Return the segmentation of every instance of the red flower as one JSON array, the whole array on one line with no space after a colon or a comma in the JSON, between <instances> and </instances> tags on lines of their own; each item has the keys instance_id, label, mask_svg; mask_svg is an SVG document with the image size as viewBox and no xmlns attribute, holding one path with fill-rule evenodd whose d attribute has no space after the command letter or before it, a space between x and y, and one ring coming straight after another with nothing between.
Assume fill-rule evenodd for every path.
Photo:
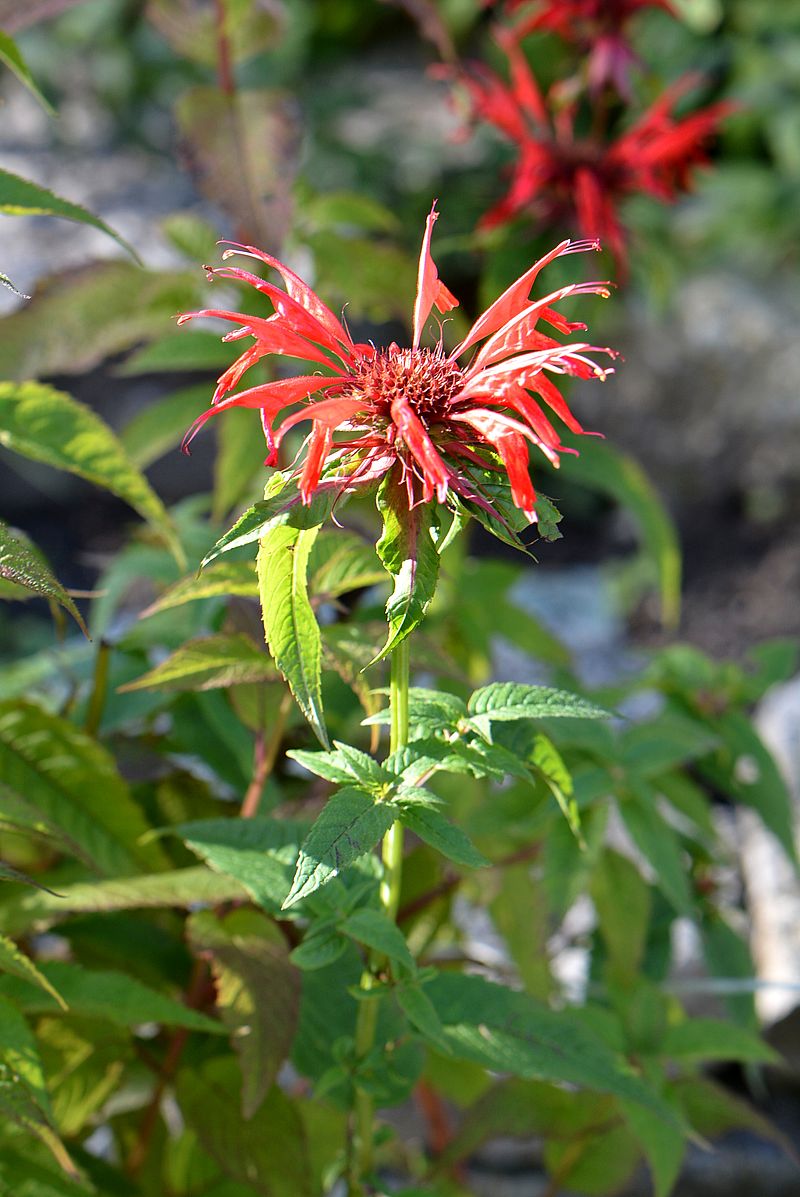
<instances>
[{"instance_id":1,"label":"red flower","mask_svg":"<svg viewBox=\"0 0 800 1197\"><path fill-rule=\"evenodd\" d=\"M692 168L706 161L705 147L723 118L734 106L723 101L679 119L673 112L678 101L696 82L695 76L686 76L664 92L658 100L625 131L612 141L575 135L575 104L550 109L515 38L505 31L498 38L508 57L511 83L507 84L482 64L475 64L462 78L470 96L474 116L492 124L520 148L507 194L483 219L484 228L498 225L525 213L544 223L576 224L584 237L606 242L621 265L625 262L624 232L616 209L627 195L643 193L668 203L689 186Z\"/></svg>"},{"instance_id":2,"label":"red flower","mask_svg":"<svg viewBox=\"0 0 800 1197\"><path fill-rule=\"evenodd\" d=\"M506 472L515 504L533 522L536 497L529 476L528 444L536 446L555 466L564 447L541 402L574 432L583 431L549 376L556 373L604 379L606 373L587 354L613 352L581 342L563 345L537 329L541 321L566 334L587 326L565 320L553 306L568 296L589 293L608 295L606 283L574 283L533 302L528 297L539 271L560 255L600 248L596 243L564 241L521 276L478 319L462 342L447 355L440 340L433 348L421 347L422 333L434 307L442 314L457 306L457 300L440 280L429 249L436 216L435 205L428 216L420 255L411 347L377 349L371 344L355 343L342 323L295 273L271 256L249 246L235 246L223 255L243 254L274 268L283 278L285 290L241 268L228 266L210 270L209 275L248 283L270 299L275 311L268 319L215 308L181 315L178 323L199 317L215 317L240 326L223 339L253 338L252 343L220 378L210 408L196 420L184 443L184 449L209 418L235 406L259 409L269 451L266 465L275 465L278 447L288 431L302 421L312 421L302 463L295 471L302 502L309 503L320 485L346 491L371 484L399 464L410 508L420 501L445 503L451 493L492 512L493 508L464 468L464 463ZM317 371L266 383L229 395L250 366L267 355L283 355L316 363ZM464 366L459 360L482 341L482 346Z\"/></svg>"},{"instance_id":3,"label":"red flower","mask_svg":"<svg viewBox=\"0 0 800 1197\"><path fill-rule=\"evenodd\" d=\"M521 16L515 28L517 38L539 30L551 32L577 45L587 57L587 73L590 90L595 93L612 84L622 96L630 97L629 71L637 60L625 34L625 27L633 15L643 8L656 7L671 13L673 9L667 0L506 0L504 7L509 14L520 12Z\"/></svg>"}]
</instances>

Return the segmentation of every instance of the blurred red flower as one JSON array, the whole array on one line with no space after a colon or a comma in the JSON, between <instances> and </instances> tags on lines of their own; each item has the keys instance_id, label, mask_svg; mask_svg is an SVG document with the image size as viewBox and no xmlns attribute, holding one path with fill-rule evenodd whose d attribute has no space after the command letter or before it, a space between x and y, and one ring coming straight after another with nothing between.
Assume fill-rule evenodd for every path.
<instances>
[{"instance_id":1,"label":"blurred red flower","mask_svg":"<svg viewBox=\"0 0 800 1197\"><path fill-rule=\"evenodd\" d=\"M633 16L643 8L654 7L673 13L669 0L505 0L502 6L508 14L521 14L514 31L518 38L539 30L551 32L577 45L587 57L587 74L590 90L595 93L611 83L622 96L630 97L629 69L637 60L625 34L625 27Z\"/></svg>"},{"instance_id":2,"label":"blurred red flower","mask_svg":"<svg viewBox=\"0 0 800 1197\"><path fill-rule=\"evenodd\" d=\"M385 349L354 341L341 321L291 269L255 247L236 245L223 255L244 254L273 268L282 276L285 290L239 267L209 268L209 276L246 282L270 299L275 313L266 318L214 308L180 315L179 324L200 317L214 317L239 325L224 340L253 337L252 343L220 378L210 408L197 419L184 440L184 449L208 419L236 406L259 409L269 452L266 465L276 464L277 450L288 431L303 421L312 421L303 458L295 473L302 502L309 503L319 486L347 491L373 483L399 463L410 509L419 501L445 503L450 492L495 514L493 507L463 467L467 463L507 473L514 504L534 522L536 496L530 480L528 444L536 446L555 466L565 449L554 426L532 392L575 433L583 431L550 377L553 373L604 379L606 373L587 354L613 352L580 342L563 345L536 328L541 321L566 334L587 326L566 320L553 306L568 296L591 293L608 296L606 283L574 283L532 302L528 297L539 271L558 256L600 248L594 241L563 242L533 265L488 308L452 352L446 353L440 340L430 349L419 344L433 308L444 314L459 303L440 280L429 249L437 213L434 207L427 219L419 263L411 348L391 344ZM267 355L282 355L316 363L317 371L271 381L230 395L249 367ZM458 359L483 342L465 366Z\"/></svg>"},{"instance_id":3,"label":"blurred red flower","mask_svg":"<svg viewBox=\"0 0 800 1197\"><path fill-rule=\"evenodd\" d=\"M698 82L695 76L686 76L665 91L632 125L613 140L576 134L576 103L547 104L516 38L504 30L497 37L509 60L509 84L481 63L475 63L457 77L467 89L474 118L490 123L520 148L506 196L481 220L484 227L496 226L526 213L543 224L577 225L585 238L599 239L608 245L622 269L625 265L625 236L618 212L619 203L628 196L640 192L669 203L690 185L692 168L707 161L706 147L722 120L735 106L727 102L716 103L682 118L673 113L680 98Z\"/></svg>"}]
</instances>

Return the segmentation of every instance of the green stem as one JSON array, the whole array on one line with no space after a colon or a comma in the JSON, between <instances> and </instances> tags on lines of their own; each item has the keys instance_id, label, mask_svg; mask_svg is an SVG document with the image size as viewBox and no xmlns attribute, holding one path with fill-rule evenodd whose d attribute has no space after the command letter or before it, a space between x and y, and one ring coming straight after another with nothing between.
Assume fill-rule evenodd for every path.
<instances>
[{"instance_id":1,"label":"green stem","mask_svg":"<svg viewBox=\"0 0 800 1197\"><path fill-rule=\"evenodd\" d=\"M391 727L390 752L396 752L408 742L409 724L408 715L409 683L409 643L407 637L391 653L390 697ZM374 1108L371 1094L357 1088L355 1100L355 1148L348 1192L349 1197L356 1197L363 1192L362 1181L372 1172L374 1155L373 1150ZM403 853L403 827L396 821L384 837L382 845L383 877L380 888L380 899L384 910L392 922L396 920L400 899ZM357 1059L361 1060L370 1052L374 1044L379 1004L379 999L365 997L360 1001L356 1028L355 1049ZM366 993L375 985L378 972L385 966L385 960L374 956L361 978L361 989Z\"/></svg>"}]
</instances>

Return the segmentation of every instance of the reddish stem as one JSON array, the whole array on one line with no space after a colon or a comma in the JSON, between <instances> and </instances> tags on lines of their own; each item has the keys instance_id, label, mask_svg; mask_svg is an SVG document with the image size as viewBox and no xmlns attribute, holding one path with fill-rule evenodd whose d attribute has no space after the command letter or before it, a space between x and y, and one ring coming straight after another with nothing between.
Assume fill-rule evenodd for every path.
<instances>
[{"instance_id":1,"label":"reddish stem","mask_svg":"<svg viewBox=\"0 0 800 1197\"><path fill-rule=\"evenodd\" d=\"M225 0L215 0L217 53L217 73L220 90L228 97L233 97L236 91L232 61L230 43L226 28L227 22L227 14Z\"/></svg>"}]
</instances>

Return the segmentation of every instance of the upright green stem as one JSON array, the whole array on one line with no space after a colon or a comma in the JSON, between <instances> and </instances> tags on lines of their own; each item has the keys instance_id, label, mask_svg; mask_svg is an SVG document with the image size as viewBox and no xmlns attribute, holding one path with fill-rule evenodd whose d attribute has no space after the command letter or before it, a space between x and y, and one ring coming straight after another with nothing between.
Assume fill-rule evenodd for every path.
<instances>
[{"instance_id":1,"label":"upright green stem","mask_svg":"<svg viewBox=\"0 0 800 1197\"><path fill-rule=\"evenodd\" d=\"M390 751L395 752L408 742L409 656L409 643L407 637L392 651L391 659L390 696L391 728ZM363 1193L362 1181L373 1169L373 1138L374 1108L371 1094L357 1088L355 1102L355 1145L347 1197L355 1197ZM403 827L396 821L385 835L382 843L383 877L380 888L380 901L388 917L395 922L399 906L403 855ZM360 1002L356 1027L355 1048L357 1060L362 1060L374 1046L379 1000L365 997ZM361 988L365 993L374 987L377 972L385 965L384 959L373 957L361 980Z\"/></svg>"}]
</instances>

